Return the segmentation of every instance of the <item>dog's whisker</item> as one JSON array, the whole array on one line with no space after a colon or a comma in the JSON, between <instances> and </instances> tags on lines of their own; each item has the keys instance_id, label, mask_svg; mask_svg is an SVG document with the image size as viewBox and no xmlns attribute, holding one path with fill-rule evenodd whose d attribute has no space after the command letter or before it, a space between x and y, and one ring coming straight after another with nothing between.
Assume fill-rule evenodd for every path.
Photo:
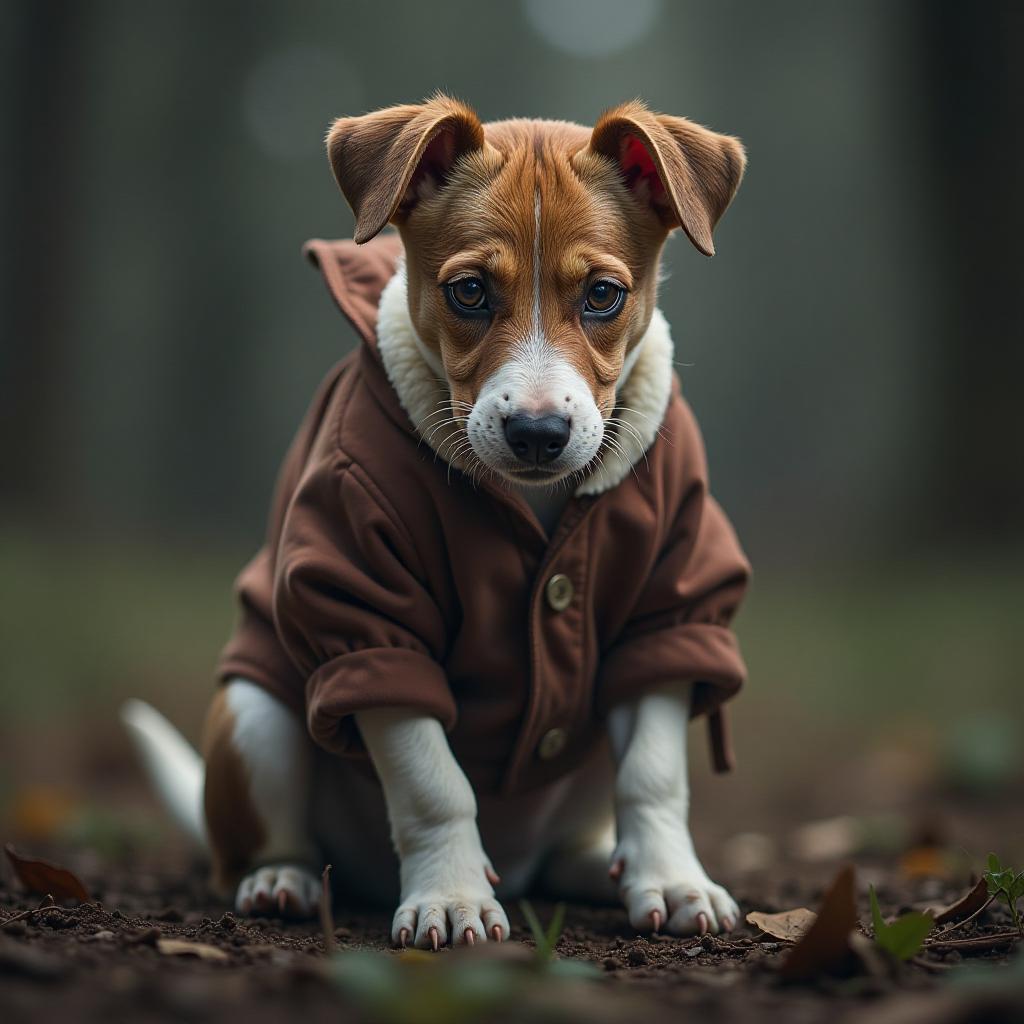
<instances>
[{"instance_id":1,"label":"dog's whisker","mask_svg":"<svg viewBox=\"0 0 1024 1024\"><path fill-rule=\"evenodd\" d=\"M608 422L614 423L618 427L624 427L631 432L632 438L636 444L639 451L635 459L629 459L631 466L636 460L642 456L647 467L649 468L649 462L646 449L643 443L642 435L628 424L611 418ZM620 439L616 439L619 444L623 448L622 452L623 456L628 458ZM607 435L610 439L612 435Z\"/></svg>"},{"instance_id":2,"label":"dog's whisker","mask_svg":"<svg viewBox=\"0 0 1024 1024\"><path fill-rule=\"evenodd\" d=\"M621 428L626 430L636 439L638 444L643 447L645 441L636 426L623 417L612 416L607 419L605 423L611 423Z\"/></svg>"},{"instance_id":3,"label":"dog's whisker","mask_svg":"<svg viewBox=\"0 0 1024 1024\"><path fill-rule=\"evenodd\" d=\"M606 434L604 439L610 449L626 462L634 476L639 480L639 476L637 472L633 461L626 452L619 441L610 434Z\"/></svg>"}]
</instances>

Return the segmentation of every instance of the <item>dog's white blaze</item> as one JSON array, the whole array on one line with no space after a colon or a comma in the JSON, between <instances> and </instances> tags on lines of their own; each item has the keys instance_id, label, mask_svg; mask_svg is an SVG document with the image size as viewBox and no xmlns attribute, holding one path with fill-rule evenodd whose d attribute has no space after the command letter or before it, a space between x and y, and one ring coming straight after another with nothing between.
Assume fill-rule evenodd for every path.
<instances>
[{"instance_id":1,"label":"dog's white blaze","mask_svg":"<svg viewBox=\"0 0 1024 1024\"><path fill-rule=\"evenodd\" d=\"M603 435L603 420L585 381L548 340L543 329L542 310L542 216L540 188L535 190L532 258L532 305L530 325L527 334L512 347L507 361L485 384L469 419L467 432L474 451L484 464L495 469L517 469L517 464L498 425L510 416L520 414L538 416L554 414L564 416L571 422L570 440L558 462L559 477L582 469L597 454Z\"/></svg>"},{"instance_id":2,"label":"dog's white blaze","mask_svg":"<svg viewBox=\"0 0 1024 1024\"><path fill-rule=\"evenodd\" d=\"M541 252L540 248L541 240L541 195L539 188L535 190L535 207L534 211L535 229L533 251L533 332L536 337L541 337Z\"/></svg>"}]
</instances>

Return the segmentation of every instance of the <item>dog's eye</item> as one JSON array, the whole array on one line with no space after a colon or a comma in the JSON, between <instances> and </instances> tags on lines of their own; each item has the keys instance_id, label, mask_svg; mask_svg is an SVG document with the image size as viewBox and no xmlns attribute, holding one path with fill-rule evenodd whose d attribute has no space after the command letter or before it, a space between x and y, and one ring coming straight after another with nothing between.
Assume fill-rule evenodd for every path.
<instances>
[{"instance_id":1,"label":"dog's eye","mask_svg":"<svg viewBox=\"0 0 1024 1024\"><path fill-rule=\"evenodd\" d=\"M624 301L625 289L611 281L601 280L593 284L588 291L585 304L585 312L603 317L608 317L616 314Z\"/></svg>"},{"instance_id":2,"label":"dog's eye","mask_svg":"<svg viewBox=\"0 0 1024 1024\"><path fill-rule=\"evenodd\" d=\"M463 277L449 283L445 288L450 302L456 312L469 312L476 313L487 309L487 298L484 284L479 278L471 277Z\"/></svg>"}]
</instances>

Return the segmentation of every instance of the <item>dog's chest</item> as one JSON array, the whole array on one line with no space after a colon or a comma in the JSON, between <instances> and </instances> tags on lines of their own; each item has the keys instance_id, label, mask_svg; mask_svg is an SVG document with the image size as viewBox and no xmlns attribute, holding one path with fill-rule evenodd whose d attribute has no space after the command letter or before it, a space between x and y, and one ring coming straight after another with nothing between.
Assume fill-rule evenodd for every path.
<instances>
[{"instance_id":1,"label":"dog's chest","mask_svg":"<svg viewBox=\"0 0 1024 1024\"><path fill-rule=\"evenodd\" d=\"M556 488L525 488L515 488L517 492L531 509L548 536L552 535L560 519L565 508L572 498L572 491L564 487Z\"/></svg>"}]
</instances>

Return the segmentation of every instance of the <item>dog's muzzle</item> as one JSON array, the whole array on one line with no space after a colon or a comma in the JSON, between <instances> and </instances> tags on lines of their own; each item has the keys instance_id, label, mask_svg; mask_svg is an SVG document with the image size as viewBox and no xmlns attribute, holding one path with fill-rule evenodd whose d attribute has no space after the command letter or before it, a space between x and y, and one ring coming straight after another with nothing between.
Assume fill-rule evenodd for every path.
<instances>
[{"instance_id":1,"label":"dog's muzzle","mask_svg":"<svg viewBox=\"0 0 1024 1024\"><path fill-rule=\"evenodd\" d=\"M505 421L505 437L513 453L520 462L530 466L541 466L552 462L558 458L569 442L570 436L570 423L565 417L558 415L549 415L538 417L526 415L512 415Z\"/></svg>"}]
</instances>

